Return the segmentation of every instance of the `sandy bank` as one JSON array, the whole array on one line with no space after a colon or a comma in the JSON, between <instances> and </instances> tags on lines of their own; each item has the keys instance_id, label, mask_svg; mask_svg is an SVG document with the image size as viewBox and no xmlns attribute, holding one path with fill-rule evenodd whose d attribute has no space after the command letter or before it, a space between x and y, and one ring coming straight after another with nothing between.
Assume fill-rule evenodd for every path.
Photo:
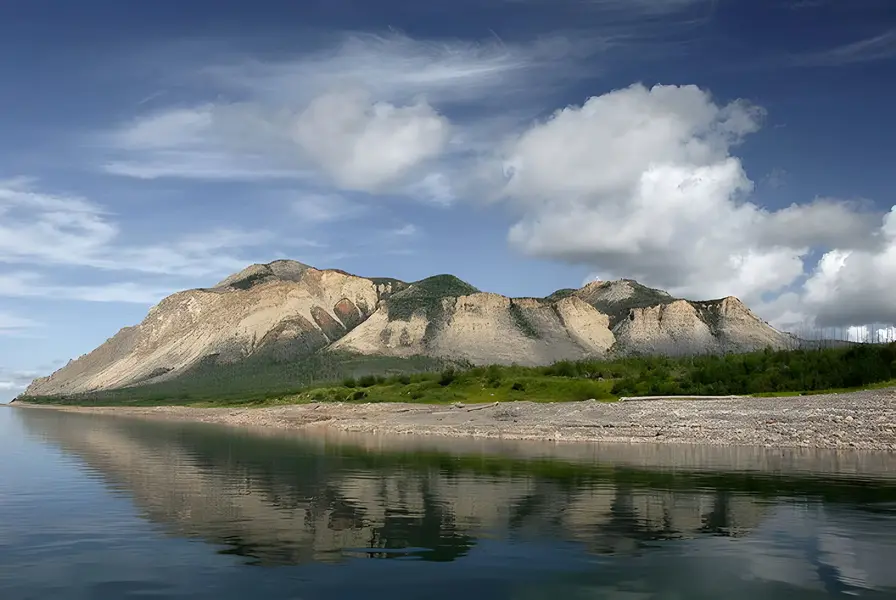
<instances>
[{"instance_id":1,"label":"sandy bank","mask_svg":"<svg viewBox=\"0 0 896 600\"><path fill-rule=\"evenodd\" d=\"M839 394L778 398L652 399L648 402L629 401L609 404L594 402L545 404L519 402L490 405L449 406L393 403L369 404L321 403L264 408L118 407L64 407L57 410L211 422L232 425L298 430L323 429L345 432L558 441L676 443L773 447L850 448L873 450L896 450L896 388Z\"/></svg>"}]
</instances>

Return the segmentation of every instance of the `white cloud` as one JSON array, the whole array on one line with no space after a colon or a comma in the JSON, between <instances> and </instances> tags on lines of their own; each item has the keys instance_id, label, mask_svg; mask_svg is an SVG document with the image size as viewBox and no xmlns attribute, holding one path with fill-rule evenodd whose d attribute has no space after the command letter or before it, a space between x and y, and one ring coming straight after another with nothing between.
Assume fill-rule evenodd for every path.
<instances>
[{"instance_id":1,"label":"white cloud","mask_svg":"<svg viewBox=\"0 0 896 600\"><path fill-rule=\"evenodd\" d=\"M60 365L58 362L51 366L44 366L38 369L11 369L0 366L0 401L5 401L12 398L15 394L3 394L3 392L13 392L17 393L23 391L35 378L45 376Z\"/></svg>"},{"instance_id":2,"label":"white cloud","mask_svg":"<svg viewBox=\"0 0 896 600\"><path fill-rule=\"evenodd\" d=\"M262 105L205 105L190 109L180 109L148 115L104 137L116 158L107 161L103 168L108 173L145 179L167 177L209 180L241 180L298 179L333 183L342 189L376 192L408 175L421 163L438 155L445 148L450 132L449 122L422 99L400 105L374 100L368 92L360 88L332 90L315 98L296 112L265 111Z\"/></svg>"},{"instance_id":3,"label":"white cloud","mask_svg":"<svg viewBox=\"0 0 896 600\"><path fill-rule=\"evenodd\" d=\"M313 188L413 196L446 205L461 199L501 200L512 210L516 220L507 237L512 245L528 254L586 265L606 278L630 277L686 297L739 296L777 323L853 323L869 319L896 322L896 311L885 298L883 283L892 277L887 227L875 209L859 201L819 198L772 211L762 205L735 149L746 137L760 128L765 111L745 101L719 102L697 86L635 85L596 96L533 123L532 116L550 102L555 89L581 76L581 58L598 49L643 39L623 34L631 24L696 23L713 0L594 0L582 3L608 18L592 44L555 36L526 45L504 43L497 35L488 43L418 41L404 36L346 35L338 44L283 60L237 59L188 71L210 101L148 113L108 134L103 140L111 154L104 168L109 172L143 178L176 177L206 180L260 180L288 178L311 182ZM73 254L101 269L120 264L163 265L162 271L196 274L204 268L237 270L232 256L197 245L189 251L176 243L105 254L120 238L116 227L103 212L84 210L63 230L55 216L43 217L42 225L76 252L58 251L47 263ZM293 209L306 223L325 223L360 215L360 206L326 192L295 199ZM887 56L890 33L813 58L830 64Z\"/></svg>"},{"instance_id":4,"label":"white cloud","mask_svg":"<svg viewBox=\"0 0 896 600\"><path fill-rule=\"evenodd\" d=\"M577 64L573 59L564 63L558 59L572 59L593 50L599 37L546 36L528 44L514 44L491 38L481 43L450 38L436 41L420 40L393 32L387 36L364 33L347 33L333 45L306 52L292 58L276 61L262 61L249 58L203 67L188 76L213 84L228 93L235 93L268 105L285 106L302 106L335 88L360 88L368 90L375 98L398 104L409 103L422 96L441 104L473 103L480 107L485 102L498 107L521 92L535 94L550 90L549 83L565 77L576 77ZM541 89L530 88L532 77L539 75L547 76Z\"/></svg>"},{"instance_id":5,"label":"white cloud","mask_svg":"<svg viewBox=\"0 0 896 600\"><path fill-rule=\"evenodd\" d=\"M207 180L249 180L294 179L311 176L302 170L287 131L290 125L290 115L264 114L256 106L246 103L206 103L191 107L177 107L151 112L121 126L115 130L99 136L98 144L113 150L112 157L102 167L108 173L142 179L153 179L161 177L191 178Z\"/></svg>"},{"instance_id":6,"label":"white cloud","mask_svg":"<svg viewBox=\"0 0 896 600\"><path fill-rule=\"evenodd\" d=\"M120 282L90 285L64 285L48 282L46 278L36 273L19 271L10 273L0 273L0 296L18 298L45 298L55 300L72 300L94 302L114 302L148 304L154 304L166 296L176 291L176 288L133 282ZM0 333L3 329L1 318L0 320Z\"/></svg>"},{"instance_id":7,"label":"white cloud","mask_svg":"<svg viewBox=\"0 0 896 600\"><path fill-rule=\"evenodd\" d=\"M879 245L881 236L879 229L882 223L882 215L875 211L871 203L856 201L846 201L828 198L818 198L810 202L802 204L794 204L770 213L757 233L759 242L768 245L780 245L792 247L853 248L863 247L872 248Z\"/></svg>"},{"instance_id":8,"label":"white cloud","mask_svg":"<svg viewBox=\"0 0 896 600\"><path fill-rule=\"evenodd\" d=\"M365 212L365 206L350 201L338 194L304 194L292 202L292 209L298 217L300 222L314 224L326 223L359 217Z\"/></svg>"},{"instance_id":9,"label":"white cloud","mask_svg":"<svg viewBox=\"0 0 896 600\"><path fill-rule=\"evenodd\" d=\"M526 45L505 43L497 38L480 43L457 40L420 41L398 34L384 36L349 34L334 46L313 50L282 61L232 60L227 63L197 68L182 76L214 100L191 106L175 106L143 115L97 137L105 156L102 167L108 173L147 179L169 177L205 180L261 180L287 178L333 184L342 189L375 192L402 190L435 194L435 201L444 202L453 195L445 182L420 167L446 151L458 150L448 144L455 136L468 148L474 132L490 129L481 120L506 122L510 113L533 114L540 110L537 99L552 94L560 81L581 77L578 60L594 51L599 35L578 38L546 37ZM450 127L446 111L453 112L468 129Z\"/></svg>"},{"instance_id":10,"label":"white cloud","mask_svg":"<svg viewBox=\"0 0 896 600\"><path fill-rule=\"evenodd\" d=\"M880 246L864 249L832 248L824 254L805 284L805 302L820 323L831 325L855 325L871 323L896 323L896 298L892 293L892 281L896 280L896 206L885 216L883 224L877 232L880 239Z\"/></svg>"},{"instance_id":11,"label":"white cloud","mask_svg":"<svg viewBox=\"0 0 896 600\"><path fill-rule=\"evenodd\" d=\"M313 100L297 118L293 131L296 142L309 161L317 166L342 189L369 191L376 191L399 180L422 162L439 155L447 142L450 128L447 120L424 101L405 106L396 106L386 102L374 101L369 94L358 90L342 90L325 94Z\"/></svg>"},{"instance_id":12,"label":"white cloud","mask_svg":"<svg viewBox=\"0 0 896 600\"><path fill-rule=\"evenodd\" d=\"M798 55L791 59L791 64L795 66L810 67L829 67L846 66L858 63L886 60L896 58L896 29L891 29L874 36L825 50Z\"/></svg>"},{"instance_id":13,"label":"white cloud","mask_svg":"<svg viewBox=\"0 0 896 600\"><path fill-rule=\"evenodd\" d=\"M408 237L416 235L419 231L415 225L411 224L406 224L390 231L390 235L398 237Z\"/></svg>"},{"instance_id":14,"label":"white cloud","mask_svg":"<svg viewBox=\"0 0 896 600\"><path fill-rule=\"evenodd\" d=\"M695 86L645 86L633 85L561 110L510 140L491 164L490 184L493 196L504 200L520 217L509 233L510 243L528 254L588 265L605 278L632 277L680 296L705 298L736 295L761 308L760 313L781 323L804 323L817 314L825 321L824 299L833 296L838 307L845 293L839 281L870 280L862 285L853 281L848 301L857 309L844 322L896 322L896 302L887 302L884 285L896 276L896 243L888 242L890 216L881 230L882 217L861 202L820 199L771 211L748 200L753 187L739 160L730 153L743 137L759 128L764 111L740 100L723 106ZM800 288L812 250L838 248L827 255L804 288ZM767 301L768 294L783 294L778 300Z\"/></svg>"},{"instance_id":15,"label":"white cloud","mask_svg":"<svg viewBox=\"0 0 896 600\"><path fill-rule=\"evenodd\" d=\"M512 244L530 254L587 264L610 276L632 277L667 289L674 294L714 297L732 294L756 300L762 292L782 289L803 273L802 246L759 242L756 235L771 218L768 212L744 200L753 187L738 159L729 155L730 148L759 127L763 111L742 101L720 106L696 86L633 86L588 99L583 106L564 108L511 141L502 153L500 167L504 174L499 195L522 215L508 236Z\"/></svg>"},{"instance_id":16,"label":"white cloud","mask_svg":"<svg viewBox=\"0 0 896 600\"><path fill-rule=\"evenodd\" d=\"M19 179L0 182L0 263L90 267L100 269L195 277L229 273L244 267L248 261L234 252L264 244L273 237L269 232L222 229L183 236L177 239L146 245L129 245L119 226L103 208L81 197L50 194L34 190L32 181Z\"/></svg>"}]
</instances>

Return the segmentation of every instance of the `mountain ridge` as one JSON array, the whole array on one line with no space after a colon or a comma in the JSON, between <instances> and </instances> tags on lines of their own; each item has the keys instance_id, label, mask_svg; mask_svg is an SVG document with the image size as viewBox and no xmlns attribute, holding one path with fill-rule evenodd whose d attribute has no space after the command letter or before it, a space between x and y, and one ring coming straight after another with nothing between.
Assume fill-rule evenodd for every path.
<instances>
[{"instance_id":1,"label":"mountain ridge","mask_svg":"<svg viewBox=\"0 0 896 600\"><path fill-rule=\"evenodd\" d=\"M738 352L791 346L793 337L772 328L734 297L700 301L683 300L629 279L592 282L580 288L559 290L543 298L513 298L480 290L453 275L440 274L410 283L387 277L368 278L333 269L318 269L297 261L281 260L248 266L210 288L194 288L170 295L151 308L142 323L124 328L100 346L44 378L38 378L26 389L24 396L71 394L122 388L178 378L199 363L224 366L259 357L288 364L326 353L402 359L425 357L479 364L517 364L531 366L569 360L637 354L688 354Z\"/></svg>"}]
</instances>

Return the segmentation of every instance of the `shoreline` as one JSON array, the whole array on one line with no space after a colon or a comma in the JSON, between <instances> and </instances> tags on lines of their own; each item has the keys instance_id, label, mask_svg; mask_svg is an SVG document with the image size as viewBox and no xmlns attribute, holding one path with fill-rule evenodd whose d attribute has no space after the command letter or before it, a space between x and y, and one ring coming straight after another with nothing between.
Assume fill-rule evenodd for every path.
<instances>
[{"instance_id":1,"label":"shoreline","mask_svg":"<svg viewBox=\"0 0 896 600\"><path fill-rule=\"evenodd\" d=\"M256 408L202 408L178 406L137 407L85 407L13 403L12 408L43 409L92 414L104 414L168 420L191 421L291 431L331 431L347 433L426 436L555 442L685 444L779 448L818 448L846 450L896 451L896 387L845 393L784 397L718 397L694 399L633 398L611 404L592 401L555 403L513 402L465 405L439 405L404 403L315 403Z\"/></svg>"}]
</instances>

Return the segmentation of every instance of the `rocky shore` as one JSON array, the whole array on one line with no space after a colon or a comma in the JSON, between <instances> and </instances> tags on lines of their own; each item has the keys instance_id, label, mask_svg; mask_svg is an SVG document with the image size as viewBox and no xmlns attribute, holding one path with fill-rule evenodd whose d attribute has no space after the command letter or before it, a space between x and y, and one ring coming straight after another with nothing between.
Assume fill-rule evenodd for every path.
<instances>
[{"instance_id":1,"label":"rocky shore","mask_svg":"<svg viewBox=\"0 0 896 600\"><path fill-rule=\"evenodd\" d=\"M52 407L59 410L196 421L287 430L327 430L344 432L580 442L635 442L801 448L896 450L896 388L847 393L777 398L732 397L699 399L632 398L616 403L587 402L543 404L528 402L464 405L317 403L264 408L122 407Z\"/></svg>"}]
</instances>

